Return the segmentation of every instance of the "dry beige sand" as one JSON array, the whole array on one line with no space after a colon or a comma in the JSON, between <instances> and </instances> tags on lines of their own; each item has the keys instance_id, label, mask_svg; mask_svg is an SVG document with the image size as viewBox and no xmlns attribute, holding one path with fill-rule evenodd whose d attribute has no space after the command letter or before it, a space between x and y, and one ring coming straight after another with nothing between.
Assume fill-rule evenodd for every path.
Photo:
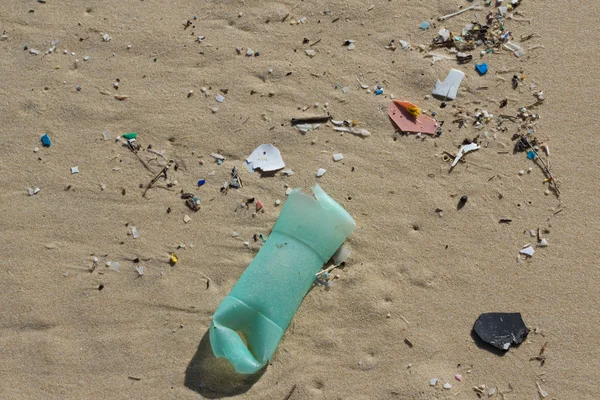
<instances>
[{"instance_id":1,"label":"dry beige sand","mask_svg":"<svg viewBox=\"0 0 600 400\"><path fill-rule=\"evenodd\" d=\"M592 2L523 0L519 17L533 22L506 21L515 36L539 33L523 46L544 45L519 59L508 53L485 56L491 72L477 77L472 63L457 68L455 61L432 62L415 48L429 43L441 25L456 31L487 11L468 12L422 32L417 25L470 4L464 1L237 1L183 2L150 0L45 2L5 0L0 3L0 29L6 36L0 43L0 165L2 188L0 195L0 391L2 399L180 399L236 397L250 399L477 399L473 386L497 387L496 399L539 399L537 383L554 399L597 399L600 374L598 237L597 111L599 79L596 74L598 4ZM285 199L285 184L307 190L317 182L355 217L357 228L348 241L354 252L332 288L315 287L306 297L269 367L258 376L240 377L212 356L206 334L214 311L261 246L251 236L270 231L280 210L273 202ZM511 154L516 123L493 139L496 123L489 124L490 138L450 174L442 151L455 152L463 140L483 133L468 125L460 130L452 121L457 108L515 115L520 107L534 102L532 82L546 93L535 135L551 147L551 168L561 184L561 198L545 194L544 173L522 154ZM526 342L501 357L477 346L470 331L480 312L519 311L532 331ZM437 139L396 136L386 114L390 94L415 102L445 122L443 135ZM140 188L154 177L130 150L101 136L106 129L114 136L136 130L144 150L149 144L180 164L168 177L179 182L172 189L152 188L144 199ZM291 117L322 113L311 106L326 103L334 119L355 119L373 134L365 139L324 128L302 135L288 123ZM294 176L261 177L242 168L244 159L261 143L275 143ZM467 72L458 97L445 110L426 96L452 67ZM537 250L532 258L517 264L517 253L537 227L548 230L549 247ZM239 168L245 187L222 196L219 189L234 166ZM178 197L181 189L199 194L203 208L193 214ZM266 209L257 216L237 207L249 196L263 200ZM414 51L385 50L391 38L411 41ZM521 69L527 79L513 91L506 69ZM382 84L386 94L379 97L360 88L356 78L371 86ZM139 154L156 174L160 169L154 155L143 150ZM546 362L530 361L547 341ZM260 52L259 58L236 55L236 47ZM228 159L219 167L209 155L216 151ZM49 133L53 146L41 148L41 134ZM220 88L229 89L221 105L214 100ZM140 239L129 237L127 224L138 227ZM106 260L120 262L120 273L105 267ZM357 40L354 52L341 46L345 39ZM466 194L470 201L457 212L457 199ZM175 268L167 263L172 250L180 257ZM140 278L135 270L137 256L146 270ZM332 153L343 152L345 160L334 164ZM23 50L24 44L43 52L37 56ZM498 109L500 99L511 98L507 109ZM319 166L328 170L321 179L314 176ZM288 21L303 17L307 23L293 26ZM114 93L130 96L125 102L113 99ZM304 55L307 48L317 50L314 59ZM194 187L200 177L208 181L202 188ZM498 224L499 218L512 218L512 224ZM434 376L441 380L435 388L428 384ZM43 54L58 40L54 54ZM29 198L27 188L42 189ZM196 14L195 26L183 27ZM531 174L517 175L532 165ZM93 256L100 258L92 273Z\"/></svg>"}]
</instances>

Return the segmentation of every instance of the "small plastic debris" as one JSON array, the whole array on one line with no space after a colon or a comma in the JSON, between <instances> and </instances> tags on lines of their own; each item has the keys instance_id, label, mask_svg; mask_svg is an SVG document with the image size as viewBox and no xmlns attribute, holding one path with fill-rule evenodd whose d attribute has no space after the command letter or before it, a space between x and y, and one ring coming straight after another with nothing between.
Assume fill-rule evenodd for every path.
<instances>
[{"instance_id":1,"label":"small plastic debris","mask_svg":"<svg viewBox=\"0 0 600 400\"><path fill-rule=\"evenodd\" d=\"M531 257L534 255L535 251L533 247L534 246L528 245L526 247L522 248L519 252L519 253L527 256L527 257Z\"/></svg>"},{"instance_id":2,"label":"small plastic debris","mask_svg":"<svg viewBox=\"0 0 600 400\"><path fill-rule=\"evenodd\" d=\"M310 131L318 129L320 126L320 124L299 124L295 125L297 129L301 131L302 133L306 133Z\"/></svg>"},{"instance_id":3,"label":"small plastic debris","mask_svg":"<svg viewBox=\"0 0 600 400\"><path fill-rule=\"evenodd\" d=\"M257 198L256 203L256 212L257 212L263 209L264 207L263 203L259 200Z\"/></svg>"},{"instance_id":4,"label":"small plastic debris","mask_svg":"<svg viewBox=\"0 0 600 400\"><path fill-rule=\"evenodd\" d=\"M370 132L365 129L361 128L351 127L344 127L340 126L340 127L337 126L333 128L335 131L346 132L352 133L352 134L363 137L367 137L371 135Z\"/></svg>"},{"instance_id":5,"label":"small plastic debris","mask_svg":"<svg viewBox=\"0 0 600 400\"><path fill-rule=\"evenodd\" d=\"M440 129L440 124L437 120L422 114L420 108L414 104L407 101L393 100L388 109L388 115L397 127L403 132L416 133L434 134Z\"/></svg>"},{"instance_id":6,"label":"small plastic debris","mask_svg":"<svg viewBox=\"0 0 600 400\"><path fill-rule=\"evenodd\" d=\"M106 185L103 183L100 184L100 188L103 192L106 188Z\"/></svg>"},{"instance_id":7,"label":"small plastic debris","mask_svg":"<svg viewBox=\"0 0 600 400\"><path fill-rule=\"evenodd\" d=\"M531 150L527 152L527 158L530 160L534 160L537 156L536 152L532 150Z\"/></svg>"},{"instance_id":8,"label":"small plastic debris","mask_svg":"<svg viewBox=\"0 0 600 400\"><path fill-rule=\"evenodd\" d=\"M117 272L120 272L120 263L116 262L110 262L111 261L107 262L107 266L111 269ZM110 265L108 264L110 263Z\"/></svg>"},{"instance_id":9,"label":"small plastic debris","mask_svg":"<svg viewBox=\"0 0 600 400\"><path fill-rule=\"evenodd\" d=\"M511 41L508 41L502 46L506 49L513 52L513 54L517 57L521 57L525 52L525 51L520 45L516 43ZM499 9L501 8L503 7L499 7Z\"/></svg>"},{"instance_id":10,"label":"small plastic debris","mask_svg":"<svg viewBox=\"0 0 600 400\"><path fill-rule=\"evenodd\" d=\"M136 239L140 237L140 235L136 227L135 226L131 228L131 232L133 239Z\"/></svg>"},{"instance_id":11,"label":"small plastic debris","mask_svg":"<svg viewBox=\"0 0 600 400\"><path fill-rule=\"evenodd\" d=\"M262 170L263 172L274 171L284 168L285 164L282 159L280 151L276 147L271 144L264 144L257 147L246 160L246 165L249 171L253 173L256 168Z\"/></svg>"},{"instance_id":12,"label":"small plastic debris","mask_svg":"<svg viewBox=\"0 0 600 400\"><path fill-rule=\"evenodd\" d=\"M48 134L45 134L41 136L41 141L44 147L50 147L52 143L51 142L50 138L49 138Z\"/></svg>"},{"instance_id":13,"label":"small plastic debris","mask_svg":"<svg viewBox=\"0 0 600 400\"><path fill-rule=\"evenodd\" d=\"M319 177L323 176L325 174L326 170L327 169L321 168L319 168L316 173L316 176Z\"/></svg>"},{"instance_id":14,"label":"small plastic debris","mask_svg":"<svg viewBox=\"0 0 600 400\"><path fill-rule=\"evenodd\" d=\"M331 258L335 265L340 265L350 256L351 252L351 251L350 247L344 244L343 243L333 255Z\"/></svg>"},{"instance_id":15,"label":"small plastic debris","mask_svg":"<svg viewBox=\"0 0 600 400\"><path fill-rule=\"evenodd\" d=\"M71 167L71 173L74 174L78 174L79 172L78 166L73 166L75 167Z\"/></svg>"},{"instance_id":16,"label":"small plastic debris","mask_svg":"<svg viewBox=\"0 0 600 400\"><path fill-rule=\"evenodd\" d=\"M547 239L543 238L542 238L537 245L537 247L547 247L548 245Z\"/></svg>"},{"instance_id":17,"label":"small plastic debris","mask_svg":"<svg viewBox=\"0 0 600 400\"><path fill-rule=\"evenodd\" d=\"M337 154L333 154L333 160L337 162L338 161L342 160L344 158L343 154L339 153L335 153Z\"/></svg>"},{"instance_id":18,"label":"small plastic debris","mask_svg":"<svg viewBox=\"0 0 600 400\"><path fill-rule=\"evenodd\" d=\"M525 174L525 171L523 170L519 170L518 174L521 176Z\"/></svg>"},{"instance_id":19,"label":"small plastic debris","mask_svg":"<svg viewBox=\"0 0 600 400\"><path fill-rule=\"evenodd\" d=\"M203 186L206 182L206 180L204 179L199 179L197 183L198 187Z\"/></svg>"},{"instance_id":20,"label":"small plastic debris","mask_svg":"<svg viewBox=\"0 0 600 400\"><path fill-rule=\"evenodd\" d=\"M275 205L277 206L281 205L281 200L277 199L276 201L275 199Z\"/></svg>"},{"instance_id":21,"label":"small plastic debris","mask_svg":"<svg viewBox=\"0 0 600 400\"><path fill-rule=\"evenodd\" d=\"M374 93L376 95L380 95L384 93L382 92L384 92L382 88L379 88L375 90Z\"/></svg>"},{"instance_id":22,"label":"small plastic debris","mask_svg":"<svg viewBox=\"0 0 600 400\"><path fill-rule=\"evenodd\" d=\"M103 132L103 140L106 141L110 140L111 138L111 133L107 130Z\"/></svg>"},{"instance_id":23,"label":"small plastic debris","mask_svg":"<svg viewBox=\"0 0 600 400\"><path fill-rule=\"evenodd\" d=\"M217 160L224 161L225 159L225 157L217 153L212 153L211 156L212 157L216 159Z\"/></svg>"},{"instance_id":24,"label":"small plastic debris","mask_svg":"<svg viewBox=\"0 0 600 400\"><path fill-rule=\"evenodd\" d=\"M452 388L452 385L450 383L446 382L445 384L444 382L443 388L448 390Z\"/></svg>"},{"instance_id":25,"label":"small plastic debris","mask_svg":"<svg viewBox=\"0 0 600 400\"><path fill-rule=\"evenodd\" d=\"M475 143L470 143L472 144L462 145L458 153L453 161L450 168L454 168L458 162L463 156L469 152L474 151L479 149L480 147L479 145Z\"/></svg>"},{"instance_id":26,"label":"small plastic debris","mask_svg":"<svg viewBox=\"0 0 600 400\"><path fill-rule=\"evenodd\" d=\"M458 381L462 381L463 378L461 374L455 374L455 379Z\"/></svg>"},{"instance_id":27,"label":"small plastic debris","mask_svg":"<svg viewBox=\"0 0 600 400\"><path fill-rule=\"evenodd\" d=\"M123 133L122 137L128 140L132 139L136 139L137 137L137 132L132 132L124 134Z\"/></svg>"},{"instance_id":28,"label":"small plastic debris","mask_svg":"<svg viewBox=\"0 0 600 400\"><path fill-rule=\"evenodd\" d=\"M305 54L310 57L311 57L311 58L315 56L316 54L315 50L310 49L306 49L308 50L305 50Z\"/></svg>"},{"instance_id":29,"label":"small plastic debris","mask_svg":"<svg viewBox=\"0 0 600 400\"><path fill-rule=\"evenodd\" d=\"M438 378L431 378L429 382L430 386L436 386L439 380Z\"/></svg>"},{"instance_id":30,"label":"small plastic debris","mask_svg":"<svg viewBox=\"0 0 600 400\"><path fill-rule=\"evenodd\" d=\"M524 323L520 313L484 313L479 316L474 325L474 331L482 341L502 350L507 351L512 344L517 345L523 342L529 333L529 330Z\"/></svg>"},{"instance_id":31,"label":"small plastic debris","mask_svg":"<svg viewBox=\"0 0 600 400\"><path fill-rule=\"evenodd\" d=\"M215 98L217 102L222 103L224 102L225 98L223 95L219 94L217 94Z\"/></svg>"},{"instance_id":32,"label":"small plastic debris","mask_svg":"<svg viewBox=\"0 0 600 400\"><path fill-rule=\"evenodd\" d=\"M187 223L192 219L188 216L190 215L185 214L187 215L184 215L183 219L184 223Z\"/></svg>"},{"instance_id":33,"label":"small plastic debris","mask_svg":"<svg viewBox=\"0 0 600 400\"><path fill-rule=\"evenodd\" d=\"M433 90L432 94L437 97L446 100L454 100L456 97L458 89L464 77L464 73L462 71L455 69L451 69L451 70L443 82L437 81Z\"/></svg>"},{"instance_id":34,"label":"small plastic debris","mask_svg":"<svg viewBox=\"0 0 600 400\"><path fill-rule=\"evenodd\" d=\"M427 21L423 21L419 26L420 29L425 30L429 29L429 28L431 24Z\"/></svg>"},{"instance_id":35,"label":"small plastic debris","mask_svg":"<svg viewBox=\"0 0 600 400\"><path fill-rule=\"evenodd\" d=\"M178 257L174 254L176 253L171 253L171 255L169 259L169 263L173 266L178 262Z\"/></svg>"},{"instance_id":36,"label":"small plastic debris","mask_svg":"<svg viewBox=\"0 0 600 400\"><path fill-rule=\"evenodd\" d=\"M144 274L144 267L140 265L136 267L136 270L139 275L139 276L143 276Z\"/></svg>"},{"instance_id":37,"label":"small plastic debris","mask_svg":"<svg viewBox=\"0 0 600 400\"><path fill-rule=\"evenodd\" d=\"M475 64L475 69L480 76L485 75L488 71L488 65L484 62L485 63Z\"/></svg>"},{"instance_id":38,"label":"small plastic debris","mask_svg":"<svg viewBox=\"0 0 600 400\"><path fill-rule=\"evenodd\" d=\"M112 39L108 34L104 33L103 32L102 37L103 41L106 42L110 41Z\"/></svg>"},{"instance_id":39,"label":"small plastic debris","mask_svg":"<svg viewBox=\"0 0 600 400\"><path fill-rule=\"evenodd\" d=\"M549 393L547 391L543 390L539 384L540 383L536 383L538 389L539 395L543 398L544 398L548 397Z\"/></svg>"},{"instance_id":40,"label":"small plastic debris","mask_svg":"<svg viewBox=\"0 0 600 400\"><path fill-rule=\"evenodd\" d=\"M290 169L285 169L287 170L283 170L282 173L287 176L289 176L293 175L294 172Z\"/></svg>"}]
</instances>

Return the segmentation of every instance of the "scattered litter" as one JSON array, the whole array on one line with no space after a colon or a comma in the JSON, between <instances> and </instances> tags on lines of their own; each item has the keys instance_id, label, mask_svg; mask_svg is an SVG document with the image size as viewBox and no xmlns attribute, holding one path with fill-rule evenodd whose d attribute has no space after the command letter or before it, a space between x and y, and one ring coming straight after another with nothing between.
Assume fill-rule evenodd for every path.
<instances>
[{"instance_id":1,"label":"scattered litter","mask_svg":"<svg viewBox=\"0 0 600 400\"><path fill-rule=\"evenodd\" d=\"M256 212L258 212L264 208L264 207L263 203L259 200L257 198L256 203Z\"/></svg>"},{"instance_id":2,"label":"scattered litter","mask_svg":"<svg viewBox=\"0 0 600 400\"><path fill-rule=\"evenodd\" d=\"M457 374L456 373L455 378L457 381L462 381L463 378L461 374Z\"/></svg>"},{"instance_id":3,"label":"scattered litter","mask_svg":"<svg viewBox=\"0 0 600 400\"><path fill-rule=\"evenodd\" d=\"M106 141L110 140L111 139L111 135L109 131L107 130L103 132L103 140Z\"/></svg>"},{"instance_id":4,"label":"scattered litter","mask_svg":"<svg viewBox=\"0 0 600 400\"><path fill-rule=\"evenodd\" d=\"M144 274L144 267L140 265L136 267L136 270L139 275L139 276L143 276Z\"/></svg>"},{"instance_id":5,"label":"scattered litter","mask_svg":"<svg viewBox=\"0 0 600 400\"><path fill-rule=\"evenodd\" d=\"M446 382L445 384L444 382L443 388L448 390L452 388L452 385L450 383Z\"/></svg>"},{"instance_id":6,"label":"scattered litter","mask_svg":"<svg viewBox=\"0 0 600 400\"><path fill-rule=\"evenodd\" d=\"M290 169L285 169L287 170L283 170L282 173L287 176L289 176L293 175L294 172Z\"/></svg>"},{"instance_id":7,"label":"scattered litter","mask_svg":"<svg viewBox=\"0 0 600 400\"><path fill-rule=\"evenodd\" d=\"M435 96L443 99L444 100L454 100L456 97L458 89L464 77L464 73L462 71L455 69L451 69L444 81L444 82L437 81L433 90L432 93Z\"/></svg>"},{"instance_id":8,"label":"scattered litter","mask_svg":"<svg viewBox=\"0 0 600 400\"><path fill-rule=\"evenodd\" d=\"M319 177L323 176L325 174L326 170L327 169L321 168L319 168L316 173L316 176Z\"/></svg>"},{"instance_id":9,"label":"scattered litter","mask_svg":"<svg viewBox=\"0 0 600 400\"><path fill-rule=\"evenodd\" d=\"M311 49L307 49L306 51L305 49L305 54L310 57L313 58L316 54L315 50Z\"/></svg>"},{"instance_id":10,"label":"scattered litter","mask_svg":"<svg viewBox=\"0 0 600 400\"><path fill-rule=\"evenodd\" d=\"M200 181L199 179L197 183L198 187L199 187L203 186L206 182L206 180L204 179L200 179Z\"/></svg>"},{"instance_id":11,"label":"scattered litter","mask_svg":"<svg viewBox=\"0 0 600 400\"><path fill-rule=\"evenodd\" d=\"M120 272L120 263L116 262L112 262L108 261L107 264L108 267L113 270L117 272Z\"/></svg>"},{"instance_id":12,"label":"scattered litter","mask_svg":"<svg viewBox=\"0 0 600 400\"><path fill-rule=\"evenodd\" d=\"M521 57L525 52L525 50L517 43L510 41L508 41L502 46L506 49L513 52L513 54L517 57Z\"/></svg>"},{"instance_id":13,"label":"scattered litter","mask_svg":"<svg viewBox=\"0 0 600 400\"><path fill-rule=\"evenodd\" d=\"M544 398L548 397L549 393L542 389L538 382L536 384L538 389L539 395L543 398Z\"/></svg>"},{"instance_id":14,"label":"scattered litter","mask_svg":"<svg viewBox=\"0 0 600 400\"><path fill-rule=\"evenodd\" d=\"M374 92L375 95L380 95L384 93L384 92L382 88L377 88Z\"/></svg>"},{"instance_id":15,"label":"scattered litter","mask_svg":"<svg viewBox=\"0 0 600 400\"><path fill-rule=\"evenodd\" d=\"M543 238L542 238L537 245L537 247L547 247L548 245L547 239Z\"/></svg>"},{"instance_id":16,"label":"scattered litter","mask_svg":"<svg viewBox=\"0 0 600 400\"><path fill-rule=\"evenodd\" d=\"M44 147L50 147L52 143L51 142L50 138L49 138L48 134L45 134L41 136L41 141Z\"/></svg>"},{"instance_id":17,"label":"scattered litter","mask_svg":"<svg viewBox=\"0 0 600 400\"><path fill-rule=\"evenodd\" d=\"M339 153L335 153L337 154L333 154L333 160L337 162L338 161L342 160L344 158L343 154Z\"/></svg>"},{"instance_id":18,"label":"scattered litter","mask_svg":"<svg viewBox=\"0 0 600 400\"><path fill-rule=\"evenodd\" d=\"M112 39L108 34L104 33L103 32L102 37L103 41L106 42L110 41Z\"/></svg>"},{"instance_id":19,"label":"scattered litter","mask_svg":"<svg viewBox=\"0 0 600 400\"><path fill-rule=\"evenodd\" d=\"M523 321L520 313L485 313L480 315L474 325L474 331L482 341L502 350L507 351L512 344L517 345L523 342L529 333L529 330Z\"/></svg>"},{"instance_id":20,"label":"scattered litter","mask_svg":"<svg viewBox=\"0 0 600 400\"><path fill-rule=\"evenodd\" d=\"M419 26L420 29L425 30L429 29L429 28L431 24L427 21L423 21Z\"/></svg>"},{"instance_id":21,"label":"scattered litter","mask_svg":"<svg viewBox=\"0 0 600 400\"><path fill-rule=\"evenodd\" d=\"M174 266L178 261L178 257L174 254L176 253L171 253L169 260L170 265Z\"/></svg>"},{"instance_id":22,"label":"scattered litter","mask_svg":"<svg viewBox=\"0 0 600 400\"><path fill-rule=\"evenodd\" d=\"M131 232L133 239L136 239L140 237L140 235L136 227L135 226L131 228Z\"/></svg>"},{"instance_id":23,"label":"scattered litter","mask_svg":"<svg viewBox=\"0 0 600 400\"><path fill-rule=\"evenodd\" d=\"M430 386L436 386L439 380L438 378L431 378L429 382Z\"/></svg>"},{"instance_id":24,"label":"scattered litter","mask_svg":"<svg viewBox=\"0 0 600 400\"><path fill-rule=\"evenodd\" d=\"M225 98L223 95L219 94L217 94L215 98L217 102L222 103L224 102Z\"/></svg>"},{"instance_id":25,"label":"scattered litter","mask_svg":"<svg viewBox=\"0 0 600 400\"><path fill-rule=\"evenodd\" d=\"M488 65L484 62L485 63L475 64L475 68L477 72L480 76L485 75L488 71Z\"/></svg>"},{"instance_id":26,"label":"scattered litter","mask_svg":"<svg viewBox=\"0 0 600 400\"><path fill-rule=\"evenodd\" d=\"M123 134L122 137L128 140L135 139L137 138L137 132L131 132L129 133Z\"/></svg>"},{"instance_id":27,"label":"scattered litter","mask_svg":"<svg viewBox=\"0 0 600 400\"><path fill-rule=\"evenodd\" d=\"M35 152L33 153L38 153L39 152L39 148L38 147L34 147L33 151Z\"/></svg>"},{"instance_id":28,"label":"scattered litter","mask_svg":"<svg viewBox=\"0 0 600 400\"><path fill-rule=\"evenodd\" d=\"M185 214L187 215L184 215L183 219L184 223L187 223L192 219L188 216L190 215Z\"/></svg>"},{"instance_id":29,"label":"scattered litter","mask_svg":"<svg viewBox=\"0 0 600 400\"><path fill-rule=\"evenodd\" d=\"M443 21L450 18L463 13L472 9L474 9L478 10L482 9L480 6L480 2L477 2L477 3L453 13L442 16L438 18L439 21Z\"/></svg>"},{"instance_id":30,"label":"scattered litter","mask_svg":"<svg viewBox=\"0 0 600 400\"><path fill-rule=\"evenodd\" d=\"M521 255L522 254L528 256L526 257L531 257L534 255L535 251L532 245L527 245L519 251Z\"/></svg>"},{"instance_id":31,"label":"scattered litter","mask_svg":"<svg viewBox=\"0 0 600 400\"><path fill-rule=\"evenodd\" d=\"M434 134L440 129L440 124L437 120L422 114L420 109L415 105L407 101L393 100L388 109L388 115L399 129L404 132Z\"/></svg>"},{"instance_id":32,"label":"scattered litter","mask_svg":"<svg viewBox=\"0 0 600 400\"><path fill-rule=\"evenodd\" d=\"M284 168L285 164L282 159L280 151L276 147L271 144L264 144L257 147L246 160L246 166L250 172L254 172L255 169L261 169L263 172L274 171Z\"/></svg>"},{"instance_id":33,"label":"scattered litter","mask_svg":"<svg viewBox=\"0 0 600 400\"><path fill-rule=\"evenodd\" d=\"M336 266L340 265L350 256L351 252L351 251L350 247L345 244L342 244L339 249L335 252L331 258L333 262Z\"/></svg>"},{"instance_id":34,"label":"scattered litter","mask_svg":"<svg viewBox=\"0 0 600 400\"><path fill-rule=\"evenodd\" d=\"M71 173L74 174L78 174L79 172L78 166L73 166L75 167L71 167Z\"/></svg>"},{"instance_id":35,"label":"scattered litter","mask_svg":"<svg viewBox=\"0 0 600 400\"><path fill-rule=\"evenodd\" d=\"M281 200L277 199L276 201L275 199L275 205L277 206L281 205Z\"/></svg>"},{"instance_id":36,"label":"scattered litter","mask_svg":"<svg viewBox=\"0 0 600 400\"><path fill-rule=\"evenodd\" d=\"M318 129L320 126L320 124L298 124L296 125L295 125L297 129L304 133L306 133L310 131Z\"/></svg>"},{"instance_id":37,"label":"scattered litter","mask_svg":"<svg viewBox=\"0 0 600 400\"><path fill-rule=\"evenodd\" d=\"M344 132L348 132L362 137L367 137L371 135L370 132L365 129L361 128L349 127L336 127L332 128L336 131Z\"/></svg>"},{"instance_id":38,"label":"scattered litter","mask_svg":"<svg viewBox=\"0 0 600 400\"><path fill-rule=\"evenodd\" d=\"M472 144L462 145L459 151L451 165L451 168L454 168L455 166L462 157L469 152L474 151L479 149L480 147L479 145L475 143L470 143Z\"/></svg>"},{"instance_id":39,"label":"scattered litter","mask_svg":"<svg viewBox=\"0 0 600 400\"><path fill-rule=\"evenodd\" d=\"M331 117L327 116L311 116L313 117L308 117L292 118L291 121L291 125L293 126L303 124L308 124L327 123Z\"/></svg>"}]
</instances>

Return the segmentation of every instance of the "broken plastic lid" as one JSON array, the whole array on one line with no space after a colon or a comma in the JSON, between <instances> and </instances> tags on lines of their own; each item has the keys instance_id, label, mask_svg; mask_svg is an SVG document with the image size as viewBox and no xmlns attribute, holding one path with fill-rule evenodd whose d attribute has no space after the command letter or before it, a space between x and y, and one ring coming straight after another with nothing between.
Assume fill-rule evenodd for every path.
<instances>
[{"instance_id":1,"label":"broken plastic lid","mask_svg":"<svg viewBox=\"0 0 600 400\"><path fill-rule=\"evenodd\" d=\"M502 350L507 351L512 344L518 345L524 341L530 331L526 326L522 318L520 313L484 313L479 316L474 325L473 329L482 341Z\"/></svg>"},{"instance_id":2,"label":"broken plastic lid","mask_svg":"<svg viewBox=\"0 0 600 400\"><path fill-rule=\"evenodd\" d=\"M432 92L433 95L440 98L444 100L454 100L456 97L458 89L464 77L464 73L462 71L455 69L451 69L444 81L444 82L437 81L434 88Z\"/></svg>"},{"instance_id":3,"label":"broken plastic lid","mask_svg":"<svg viewBox=\"0 0 600 400\"><path fill-rule=\"evenodd\" d=\"M417 107L413 104L405 101L394 100L388 109L388 115L399 129L404 132L419 132L429 134L435 134L440 126L439 122L432 118L421 114L415 117L408 111L408 107Z\"/></svg>"},{"instance_id":4,"label":"broken plastic lid","mask_svg":"<svg viewBox=\"0 0 600 400\"><path fill-rule=\"evenodd\" d=\"M260 169L264 172L278 170L284 168L285 164L282 159L280 151L276 147L271 144L263 144L256 148L246 160L246 165L249 171L253 173L255 169Z\"/></svg>"}]
</instances>

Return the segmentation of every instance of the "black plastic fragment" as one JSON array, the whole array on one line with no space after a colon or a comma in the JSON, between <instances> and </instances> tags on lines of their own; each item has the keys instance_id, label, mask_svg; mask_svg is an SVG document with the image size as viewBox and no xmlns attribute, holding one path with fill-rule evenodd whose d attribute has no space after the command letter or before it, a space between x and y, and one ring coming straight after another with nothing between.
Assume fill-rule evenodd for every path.
<instances>
[{"instance_id":1,"label":"black plastic fragment","mask_svg":"<svg viewBox=\"0 0 600 400\"><path fill-rule=\"evenodd\" d=\"M528 335L529 331L522 318L520 313L484 313L479 316L474 325L473 329L477 335L482 341L502 350L507 351L512 344L517 345L523 342Z\"/></svg>"}]
</instances>

